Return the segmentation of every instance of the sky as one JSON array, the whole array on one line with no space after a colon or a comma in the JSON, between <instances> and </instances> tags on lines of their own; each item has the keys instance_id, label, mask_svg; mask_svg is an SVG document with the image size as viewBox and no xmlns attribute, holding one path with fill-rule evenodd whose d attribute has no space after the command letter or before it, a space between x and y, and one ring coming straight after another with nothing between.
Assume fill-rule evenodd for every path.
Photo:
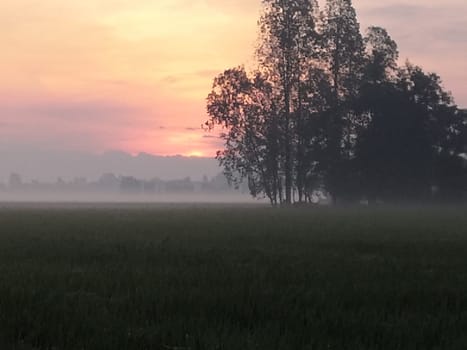
<instances>
[{"instance_id":1,"label":"sky","mask_svg":"<svg viewBox=\"0 0 467 350\"><path fill-rule=\"evenodd\" d=\"M0 41L3 47L0 56L0 149L66 150L99 153L111 150L119 150L134 154L141 152L161 155L214 156L221 145L214 135L204 132L200 127L206 119L205 100L215 76L230 67L253 64L260 4L259 0L0 0ZM446 89L451 91L460 106L467 107L467 0L388 0L384 1L354 0L362 28L376 24L386 28L399 45L402 61L408 59L429 71L434 71L441 75Z\"/></svg>"}]
</instances>

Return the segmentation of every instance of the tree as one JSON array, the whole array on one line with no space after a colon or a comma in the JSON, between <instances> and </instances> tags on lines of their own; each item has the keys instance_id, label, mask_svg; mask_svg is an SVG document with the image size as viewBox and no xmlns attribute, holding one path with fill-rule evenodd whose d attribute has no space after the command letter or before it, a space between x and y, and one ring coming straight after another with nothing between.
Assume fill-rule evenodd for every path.
<instances>
[{"instance_id":1,"label":"tree","mask_svg":"<svg viewBox=\"0 0 467 350\"><path fill-rule=\"evenodd\" d=\"M324 58L332 83L334 99L332 105L332 112L328 118L327 137L327 154L326 169L327 187L335 200L346 192L350 178L348 176L351 172L348 166L354 152L355 139L354 116L351 106L358 93L363 71L364 57L363 39L360 32L360 27L351 0L327 0L322 31L322 41Z\"/></svg>"},{"instance_id":2,"label":"tree","mask_svg":"<svg viewBox=\"0 0 467 350\"><path fill-rule=\"evenodd\" d=\"M420 119L415 107L402 92L393 85L387 84L374 92L367 107L371 110L371 121L365 131L360 135L357 148L357 161L362 177L363 193L370 199L391 200L409 198L419 195L419 189L427 189L426 177L429 172L428 166L431 152L430 143L425 132L424 121Z\"/></svg>"},{"instance_id":3,"label":"tree","mask_svg":"<svg viewBox=\"0 0 467 350\"><path fill-rule=\"evenodd\" d=\"M359 137L357 157L362 174L365 195L371 199L396 200L429 200L433 188L445 189L451 186L450 193L458 192L461 172L461 161L459 157L461 150L461 134L462 121L449 93L444 91L439 77L435 74L427 74L419 67L407 64L398 71L396 80L368 80L361 96L360 104L370 117L369 125ZM382 68L376 71L383 72ZM381 63L380 68L385 66Z\"/></svg>"},{"instance_id":4,"label":"tree","mask_svg":"<svg viewBox=\"0 0 467 350\"><path fill-rule=\"evenodd\" d=\"M299 189L299 200L302 200L303 190L303 172L297 174L297 170L304 168L304 140L296 130L303 130L305 117L303 102L304 86L309 68L316 56L317 45L316 18L318 6L316 0L263 0L263 14L259 22L260 30L260 39L257 54L260 69L268 79L274 91L276 98L279 115L278 122L280 133L280 151L284 160L285 203L290 205L293 200L292 195L294 184L294 178L298 178L300 182Z\"/></svg>"},{"instance_id":5,"label":"tree","mask_svg":"<svg viewBox=\"0 0 467 350\"><path fill-rule=\"evenodd\" d=\"M326 134L327 128L327 124L332 112L333 90L328 75L326 71L317 67L310 67L304 87L303 105L304 117L301 127L297 131L299 137L302 141L303 152L301 162L297 162L297 175L296 184L299 194L299 201L301 201L301 194L305 195L305 199L309 202L313 191L319 189L323 189L325 182L325 168L322 164L326 164L327 144Z\"/></svg>"},{"instance_id":6,"label":"tree","mask_svg":"<svg viewBox=\"0 0 467 350\"><path fill-rule=\"evenodd\" d=\"M253 195L265 194L274 203L282 203L291 204L293 200L293 190L298 188L299 200L303 200L306 174L305 154L306 136L304 132L308 111L304 101L309 96L305 89L308 83L308 76L317 46L317 34L315 28L316 0L263 0L263 14L259 22L260 34L257 56L259 67L251 79L243 68L227 71L215 80L213 91L208 98L208 113L211 118L207 124L209 129L221 124L226 132L221 137L226 141L225 150L219 153L218 157L231 181L237 184L243 179L247 179Z\"/></svg>"},{"instance_id":7,"label":"tree","mask_svg":"<svg viewBox=\"0 0 467 350\"><path fill-rule=\"evenodd\" d=\"M275 117L277 113L271 85L261 73L257 73L254 77L250 78L243 67L239 67L225 71L215 79L212 90L207 99L209 119L205 125L211 130L217 125L221 125L224 131L220 136L225 142L225 149L218 152L217 157L224 168L225 174L231 183L238 186L243 179L247 179L252 196L257 196L263 193L269 198L272 204L277 204L280 194L279 167L280 157L278 151L278 123Z\"/></svg>"},{"instance_id":8,"label":"tree","mask_svg":"<svg viewBox=\"0 0 467 350\"><path fill-rule=\"evenodd\" d=\"M356 114L359 118L357 133L356 158L353 164L357 170L359 179L357 187L361 194L371 200L385 198L387 193L394 193L393 181L397 183L398 176L402 174L396 163L401 159L398 154L399 141L398 136L405 121L406 104L401 92L397 88L395 81L397 70L398 48L385 29L378 27L369 27L364 39L365 51L363 74L358 96L353 106Z\"/></svg>"}]
</instances>

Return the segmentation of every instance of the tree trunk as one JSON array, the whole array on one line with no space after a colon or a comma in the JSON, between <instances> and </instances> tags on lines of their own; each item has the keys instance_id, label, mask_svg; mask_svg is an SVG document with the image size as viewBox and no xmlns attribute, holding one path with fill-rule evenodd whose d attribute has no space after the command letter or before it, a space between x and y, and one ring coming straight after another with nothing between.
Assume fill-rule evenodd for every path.
<instances>
[{"instance_id":1,"label":"tree trunk","mask_svg":"<svg viewBox=\"0 0 467 350\"><path fill-rule=\"evenodd\" d=\"M285 130L285 175L285 204L289 205L292 204L292 166L293 166L291 145L290 124L290 100L289 93L290 92L286 91L285 102L285 121L286 125Z\"/></svg>"}]
</instances>

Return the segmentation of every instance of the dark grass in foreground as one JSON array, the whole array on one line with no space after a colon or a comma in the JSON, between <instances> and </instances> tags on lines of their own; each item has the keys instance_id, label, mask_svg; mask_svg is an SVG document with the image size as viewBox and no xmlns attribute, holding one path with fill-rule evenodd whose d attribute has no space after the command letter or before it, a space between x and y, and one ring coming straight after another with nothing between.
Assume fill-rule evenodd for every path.
<instances>
[{"instance_id":1,"label":"dark grass in foreground","mask_svg":"<svg viewBox=\"0 0 467 350\"><path fill-rule=\"evenodd\" d=\"M467 218L463 209L390 210L361 208L334 211L327 209L280 210L257 207L178 207L124 206L68 209L29 207L0 209L0 349L65 349L69 350L170 349L466 349L467 343Z\"/></svg>"}]
</instances>

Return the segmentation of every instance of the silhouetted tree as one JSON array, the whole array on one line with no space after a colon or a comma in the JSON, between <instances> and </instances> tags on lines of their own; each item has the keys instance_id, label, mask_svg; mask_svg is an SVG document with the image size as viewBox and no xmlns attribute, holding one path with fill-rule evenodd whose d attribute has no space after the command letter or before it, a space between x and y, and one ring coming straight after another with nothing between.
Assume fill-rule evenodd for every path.
<instances>
[{"instance_id":1,"label":"silhouetted tree","mask_svg":"<svg viewBox=\"0 0 467 350\"><path fill-rule=\"evenodd\" d=\"M367 80L362 92L360 102L362 109L369 117L369 124L359 137L357 152L358 167L361 171L364 194L371 199L396 200L429 200L433 188L439 188L444 194L450 186L449 193L455 188L459 189L461 172L461 139L462 120L450 95L442 88L440 78L435 74L427 74L419 67L408 64L399 70L395 80L382 79L381 75L377 80ZM372 70L382 72L382 69Z\"/></svg>"},{"instance_id":2,"label":"silhouetted tree","mask_svg":"<svg viewBox=\"0 0 467 350\"><path fill-rule=\"evenodd\" d=\"M318 6L316 0L263 0L263 13L259 22L260 34L257 56L260 68L272 87L276 102L278 115L277 121L279 141L279 151L283 160L284 188L285 196L284 201L287 205L292 203L294 183L298 189L300 202L303 198L305 175L305 140L302 131L305 123L306 113L304 106L305 86L308 76L309 68L317 57L318 49L318 35L316 29L316 16L318 12Z\"/></svg>"},{"instance_id":3,"label":"silhouetted tree","mask_svg":"<svg viewBox=\"0 0 467 350\"><path fill-rule=\"evenodd\" d=\"M296 184L299 194L299 201L301 201L301 191L309 203L311 199L312 192L317 189L322 189L325 184L326 166L328 159L328 146L327 141L328 121L332 116L333 90L329 77L326 71L320 68L314 67L310 67L303 91L303 102L304 118L301 127L296 130L302 140L303 154L300 154L302 161L297 163L297 179Z\"/></svg>"},{"instance_id":4,"label":"silhouetted tree","mask_svg":"<svg viewBox=\"0 0 467 350\"><path fill-rule=\"evenodd\" d=\"M328 69L332 83L334 98L332 102L332 111L329 115L328 119L327 136L326 185L335 200L353 186L348 182L352 180L350 162L354 154L355 138L355 116L351 107L358 93L363 72L364 60L364 46L359 24L351 0L327 0L326 4L322 34L323 51L325 63Z\"/></svg>"},{"instance_id":5,"label":"silhouetted tree","mask_svg":"<svg viewBox=\"0 0 467 350\"><path fill-rule=\"evenodd\" d=\"M353 165L359 179L358 183L354 185L360 196L364 196L371 200L384 197L386 193L394 192L393 180L397 183L397 177L393 176L393 171L399 174L399 169L393 164L400 160L397 149L402 143L398 143L399 127L405 129L403 124L405 111L403 93L397 88L396 83L398 51L396 44L384 29L377 27L369 27L364 39L365 49L363 76L360 87L358 97L353 106L355 112L359 117L357 135L356 158Z\"/></svg>"},{"instance_id":6,"label":"silhouetted tree","mask_svg":"<svg viewBox=\"0 0 467 350\"><path fill-rule=\"evenodd\" d=\"M217 156L229 181L237 186L246 179L252 196L267 196L272 204L310 201L314 190L326 190L335 202L341 199L357 200L365 197L371 200L429 200L435 191L438 198L451 200L461 198L466 186L467 122L466 112L458 109L449 93L443 89L439 75L424 72L420 67L409 64L399 67L397 63L399 55L397 45L384 28L373 26L367 29L365 37L361 35L356 13L351 0L327 0L324 11L320 12L316 0L263 0L263 13L259 22L260 33L257 53L258 69L249 75L243 67L227 70L216 78L207 100L208 120L205 124L209 130L221 125L225 147Z\"/></svg>"},{"instance_id":7,"label":"silhouetted tree","mask_svg":"<svg viewBox=\"0 0 467 350\"><path fill-rule=\"evenodd\" d=\"M211 129L220 124L224 130L221 136L225 143L225 149L218 152L217 157L224 168L225 174L231 183L238 186L243 180L247 178L252 196L257 196L263 193L270 199L272 204L277 204L280 190L279 165L280 159L279 148L280 136L278 130L277 110L274 100L272 87L262 74L258 73L250 79L244 68L240 67L226 71L215 79L212 92L208 96L207 105L208 113L212 118L205 123L207 127Z\"/></svg>"}]
</instances>

